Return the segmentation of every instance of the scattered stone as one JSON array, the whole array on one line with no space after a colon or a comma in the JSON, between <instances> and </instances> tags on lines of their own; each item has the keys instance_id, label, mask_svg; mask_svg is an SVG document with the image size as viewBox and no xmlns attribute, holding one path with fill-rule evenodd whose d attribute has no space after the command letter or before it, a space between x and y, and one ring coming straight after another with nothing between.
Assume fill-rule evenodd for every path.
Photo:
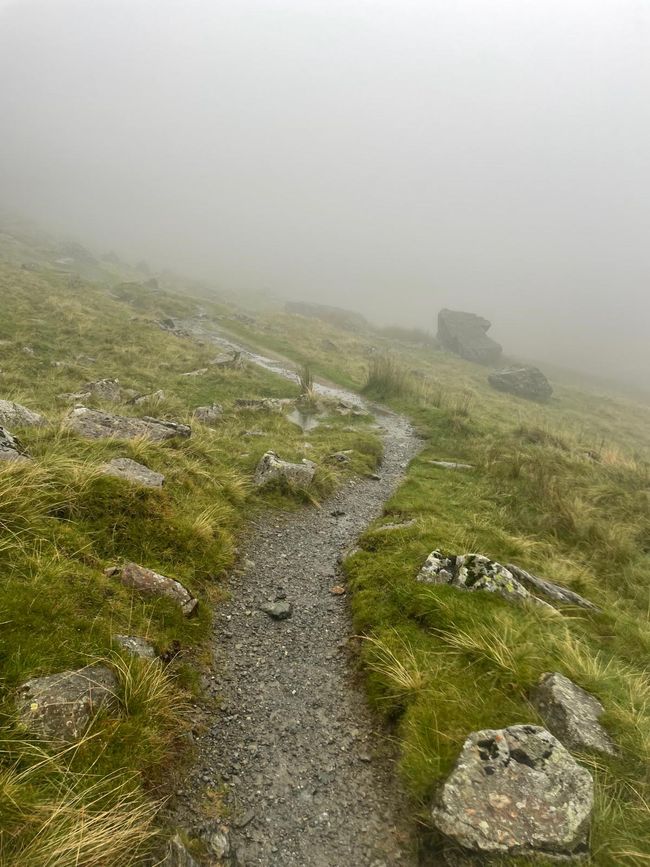
<instances>
[{"instance_id":1,"label":"scattered stone","mask_svg":"<svg viewBox=\"0 0 650 867\"><path fill-rule=\"evenodd\" d=\"M47 420L44 416L17 403L8 400L0 399L0 425L13 429L23 427L40 426L46 424Z\"/></svg>"},{"instance_id":2,"label":"scattered stone","mask_svg":"<svg viewBox=\"0 0 650 867\"><path fill-rule=\"evenodd\" d=\"M242 369L245 365L245 359L241 351L236 351L230 354L223 354L213 359L210 363L211 366L216 366L225 369Z\"/></svg>"},{"instance_id":3,"label":"scattered stone","mask_svg":"<svg viewBox=\"0 0 650 867\"><path fill-rule=\"evenodd\" d=\"M604 711L603 705L593 696L559 673L545 673L541 678L532 696L532 702L540 714L547 727L567 748L579 750L590 749L613 755L616 751L613 741L599 722L599 718Z\"/></svg>"},{"instance_id":4,"label":"scattered stone","mask_svg":"<svg viewBox=\"0 0 650 867\"><path fill-rule=\"evenodd\" d=\"M205 375L208 371L208 368L201 368L199 369L181 374L182 377L197 377Z\"/></svg>"},{"instance_id":5,"label":"scattered stone","mask_svg":"<svg viewBox=\"0 0 650 867\"><path fill-rule=\"evenodd\" d=\"M502 352L502 347L486 334L492 324L488 320L472 313L442 309L438 315L438 328L437 339L444 348L470 361L483 364L489 364L498 361Z\"/></svg>"},{"instance_id":6,"label":"scattered stone","mask_svg":"<svg viewBox=\"0 0 650 867\"><path fill-rule=\"evenodd\" d=\"M415 519L409 519L409 520L401 522L390 523L379 526L373 529L380 531L385 531L402 530L407 529L413 526L417 523Z\"/></svg>"},{"instance_id":7,"label":"scattered stone","mask_svg":"<svg viewBox=\"0 0 650 867\"><path fill-rule=\"evenodd\" d=\"M200 422L207 425L212 425L222 420L224 411L222 406L216 403L214 403L209 406L199 406L194 410L193 417Z\"/></svg>"},{"instance_id":8,"label":"scattered stone","mask_svg":"<svg viewBox=\"0 0 650 867\"><path fill-rule=\"evenodd\" d=\"M510 367L488 374L488 382L496 389L521 397L542 402L547 400L551 397L553 390L547 378L536 366L525 366Z\"/></svg>"},{"instance_id":9,"label":"scattered stone","mask_svg":"<svg viewBox=\"0 0 650 867\"><path fill-rule=\"evenodd\" d=\"M87 666L77 671L65 671L57 674L30 679L19 690L18 708L21 720L31 731L48 740L74 742L83 735L95 714L102 708L112 715L119 710L117 695L118 684L115 674L105 666Z\"/></svg>"},{"instance_id":10,"label":"scattered stone","mask_svg":"<svg viewBox=\"0 0 650 867\"><path fill-rule=\"evenodd\" d=\"M334 463L345 464L349 463L350 459L349 455L345 452L341 451L329 455L327 460Z\"/></svg>"},{"instance_id":11,"label":"scattered stone","mask_svg":"<svg viewBox=\"0 0 650 867\"><path fill-rule=\"evenodd\" d=\"M198 602L180 582L133 563L128 563L122 567L112 567L106 570L105 574L110 577L118 577L122 584L146 595L167 597L178 604L185 615L190 616L196 612Z\"/></svg>"},{"instance_id":12,"label":"scattered stone","mask_svg":"<svg viewBox=\"0 0 650 867\"><path fill-rule=\"evenodd\" d=\"M342 585L336 585L331 587L329 592L333 595L340 596L346 594L346 588Z\"/></svg>"},{"instance_id":13,"label":"scattered stone","mask_svg":"<svg viewBox=\"0 0 650 867\"><path fill-rule=\"evenodd\" d=\"M596 611L601 611L595 604L578 594L562 586L536 576L520 568L513 564L507 564L507 567L512 573L522 584L530 589L536 590L557 601L569 604L574 604L580 607Z\"/></svg>"},{"instance_id":14,"label":"scattered stone","mask_svg":"<svg viewBox=\"0 0 650 867\"><path fill-rule=\"evenodd\" d=\"M17 439L5 428L0 426L0 461L25 461L29 460L28 456L24 453Z\"/></svg>"},{"instance_id":15,"label":"scattered stone","mask_svg":"<svg viewBox=\"0 0 650 867\"><path fill-rule=\"evenodd\" d=\"M64 426L84 437L91 439L114 437L124 439L132 439L143 436L156 441L162 441L176 437L187 438L191 435L191 428L183 424L155 419L147 416L140 418L119 416L90 409L82 405L73 409L64 422Z\"/></svg>"},{"instance_id":16,"label":"scattered stone","mask_svg":"<svg viewBox=\"0 0 650 867\"><path fill-rule=\"evenodd\" d=\"M98 398L99 399L109 401L119 401L121 398L121 389L119 384L119 380L115 379L107 378L88 383L82 387L81 392Z\"/></svg>"},{"instance_id":17,"label":"scattered stone","mask_svg":"<svg viewBox=\"0 0 650 867\"><path fill-rule=\"evenodd\" d=\"M428 460L427 463L445 469L455 470L458 469L465 470L469 470L474 469L474 466L469 464L446 461L438 460Z\"/></svg>"},{"instance_id":18,"label":"scattered stone","mask_svg":"<svg viewBox=\"0 0 650 867\"><path fill-rule=\"evenodd\" d=\"M366 417L371 414L359 404L357 404L343 400L339 400L335 406L333 411L337 414L344 416L359 417Z\"/></svg>"},{"instance_id":19,"label":"scattered stone","mask_svg":"<svg viewBox=\"0 0 650 867\"><path fill-rule=\"evenodd\" d=\"M486 855L502 854L529 857L541 856L546 859L575 857L587 853L587 837L593 804L593 781L588 771L579 766L558 740L543 728L531 725L517 725L500 730L485 730L472 733L467 739L454 769L442 788L432 810L433 826L447 838L472 853Z\"/></svg>"},{"instance_id":20,"label":"scattered stone","mask_svg":"<svg viewBox=\"0 0 650 867\"><path fill-rule=\"evenodd\" d=\"M108 475L148 487L159 488L164 484L165 476L151 470L145 466L137 462L127 458L115 458L102 467L103 474Z\"/></svg>"},{"instance_id":21,"label":"scattered stone","mask_svg":"<svg viewBox=\"0 0 650 867\"><path fill-rule=\"evenodd\" d=\"M201 867L191 855L179 835L177 834L169 841L166 855L164 859L161 863L161 867Z\"/></svg>"},{"instance_id":22,"label":"scattered stone","mask_svg":"<svg viewBox=\"0 0 650 867\"><path fill-rule=\"evenodd\" d=\"M153 646L143 638L135 636L119 635L114 635L112 638L113 641L132 655L146 659L155 659L157 655Z\"/></svg>"},{"instance_id":23,"label":"scattered stone","mask_svg":"<svg viewBox=\"0 0 650 867\"><path fill-rule=\"evenodd\" d=\"M164 401L166 398L165 392L161 389L160 389L153 392L142 395L136 394L128 401L129 404L134 405L141 405L145 403L158 403Z\"/></svg>"},{"instance_id":24,"label":"scattered stone","mask_svg":"<svg viewBox=\"0 0 650 867\"><path fill-rule=\"evenodd\" d=\"M239 398L235 400L235 406L236 410L255 411L282 412L285 405L291 402L273 398L251 399L245 399Z\"/></svg>"},{"instance_id":25,"label":"scattered stone","mask_svg":"<svg viewBox=\"0 0 650 867\"><path fill-rule=\"evenodd\" d=\"M280 480L305 488L311 484L314 478L316 466L313 462L303 459L302 463L293 463L282 460L274 452L269 451L261 458L256 469L254 483L258 488L276 480Z\"/></svg>"},{"instance_id":26,"label":"scattered stone","mask_svg":"<svg viewBox=\"0 0 650 867\"><path fill-rule=\"evenodd\" d=\"M278 620L284 620L290 618L293 612L293 606L291 602L282 600L271 603L264 604L260 607L262 611L268 615L273 619Z\"/></svg>"}]
</instances>

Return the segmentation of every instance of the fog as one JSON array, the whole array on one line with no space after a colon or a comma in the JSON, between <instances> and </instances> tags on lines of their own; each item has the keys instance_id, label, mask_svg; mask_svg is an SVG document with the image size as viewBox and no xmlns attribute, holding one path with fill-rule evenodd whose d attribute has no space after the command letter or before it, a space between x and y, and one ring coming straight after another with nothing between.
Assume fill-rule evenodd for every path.
<instances>
[{"instance_id":1,"label":"fog","mask_svg":"<svg viewBox=\"0 0 650 867\"><path fill-rule=\"evenodd\" d=\"M0 0L0 187L3 204L100 248L172 268L231 290L263 289L284 297L322 301L358 309L373 320L432 328L440 306L471 310L493 320L492 334L511 353L644 384L650 367L650 10L646 0L161 0Z\"/></svg>"}]
</instances>

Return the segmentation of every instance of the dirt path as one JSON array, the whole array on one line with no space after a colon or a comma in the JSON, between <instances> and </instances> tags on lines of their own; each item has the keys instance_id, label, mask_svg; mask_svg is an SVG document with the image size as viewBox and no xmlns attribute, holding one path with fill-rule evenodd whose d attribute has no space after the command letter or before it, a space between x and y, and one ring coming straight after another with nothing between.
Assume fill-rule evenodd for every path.
<instances>
[{"instance_id":1,"label":"dirt path","mask_svg":"<svg viewBox=\"0 0 650 867\"><path fill-rule=\"evenodd\" d=\"M379 480L354 479L318 508L271 515L253 527L241 550L241 569L231 577L232 602L219 607L215 618L213 678L214 694L224 698L220 708L208 717L207 730L197 741L199 757L194 771L174 800L172 816L179 826L206 839L216 826L206 819L199 806L208 785L228 784L227 805L232 815L230 836L234 863L251 867L387 867L416 864L409 852L408 823L401 813L403 803L394 776L390 745L367 707L362 686L357 682L347 647L352 631L347 599L330 594L330 588L339 582L336 563L380 510L401 479L408 462L418 449L418 441L405 419L389 414L379 417L386 449ZM264 603L284 598L295 606L291 619L275 621L259 609Z\"/></svg>"}]
</instances>

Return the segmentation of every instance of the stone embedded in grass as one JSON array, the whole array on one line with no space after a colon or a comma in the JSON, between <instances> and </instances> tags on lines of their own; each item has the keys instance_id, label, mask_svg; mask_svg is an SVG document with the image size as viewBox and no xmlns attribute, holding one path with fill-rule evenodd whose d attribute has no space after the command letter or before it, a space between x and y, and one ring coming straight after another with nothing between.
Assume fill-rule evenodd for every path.
<instances>
[{"instance_id":1,"label":"stone embedded in grass","mask_svg":"<svg viewBox=\"0 0 650 867\"><path fill-rule=\"evenodd\" d=\"M588 833L594 797L593 780L588 771L580 766L554 736L539 726L518 725L503 729L473 732L466 740L456 765L440 791L432 809L433 825L445 837L471 854L506 855L555 859L570 858L586 854Z\"/></svg>"},{"instance_id":2,"label":"stone embedded in grass","mask_svg":"<svg viewBox=\"0 0 650 867\"><path fill-rule=\"evenodd\" d=\"M273 481L280 480L299 487L306 488L312 483L315 475L316 466L313 462L303 459L303 463L293 463L282 460L273 452L269 451L263 455L257 466L254 479L255 486L261 487Z\"/></svg>"},{"instance_id":3,"label":"stone embedded in grass","mask_svg":"<svg viewBox=\"0 0 650 867\"><path fill-rule=\"evenodd\" d=\"M284 620L290 618L293 612L293 604L287 601L281 600L271 603L263 604L260 608L265 613L273 619L278 620Z\"/></svg>"},{"instance_id":4,"label":"stone embedded in grass","mask_svg":"<svg viewBox=\"0 0 650 867\"><path fill-rule=\"evenodd\" d=\"M239 398L235 400L235 409L242 411L255 411L282 412L285 406L291 403L292 401L273 398L249 399Z\"/></svg>"},{"instance_id":5,"label":"stone embedded in grass","mask_svg":"<svg viewBox=\"0 0 650 867\"><path fill-rule=\"evenodd\" d=\"M0 461L28 461L29 457L24 453L17 439L8 431L4 427L0 427Z\"/></svg>"},{"instance_id":6,"label":"stone embedded in grass","mask_svg":"<svg viewBox=\"0 0 650 867\"><path fill-rule=\"evenodd\" d=\"M150 402L157 402L164 401L166 397L165 392L161 389L160 389L153 392L144 394L136 394L129 399L128 403L134 405L141 405Z\"/></svg>"},{"instance_id":7,"label":"stone embedded in grass","mask_svg":"<svg viewBox=\"0 0 650 867\"><path fill-rule=\"evenodd\" d=\"M146 659L156 659L157 655L152 644L140 637L115 634L112 637L113 642L125 650L133 656Z\"/></svg>"},{"instance_id":8,"label":"stone embedded in grass","mask_svg":"<svg viewBox=\"0 0 650 867\"><path fill-rule=\"evenodd\" d=\"M199 377L204 375L208 372L208 368L201 368L181 374L182 377Z\"/></svg>"},{"instance_id":9,"label":"stone embedded in grass","mask_svg":"<svg viewBox=\"0 0 650 867\"><path fill-rule=\"evenodd\" d=\"M102 708L109 714L115 714L120 709L117 695L118 683L115 674L106 666L88 666L76 671L65 671L57 674L30 679L19 690L18 709L21 720L31 731L47 740L73 742L82 737L95 714Z\"/></svg>"},{"instance_id":10,"label":"stone embedded in grass","mask_svg":"<svg viewBox=\"0 0 650 867\"><path fill-rule=\"evenodd\" d=\"M177 833L168 843L167 851L164 860L160 863L160 867L200 867L197 861L193 858L180 837Z\"/></svg>"},{"instance_id":11,"label":"stone embedded in grass","mask_svg":"<svg viewBox=\"0 0 650 867\"><path fill-rule=\"evenodd\" d=\"M17 403L8 400L0 399L0 425L12 428L39 426L46 424L47 420L44 416Z\"/></svg>"},{"instance_id":12,"label":"stone embedded in grass","mask_svg":"<svg viewBox=\"0 0 650 867\"><path fill-rule=\"evenodd\" d=\"M601 611L596 605L575 592L568 589L562 586L536 576L528 572L513 564L507 564L508 570L527 588L536 590L553 599L562 603L578 605L580 607L596 611Z\"/></svg>"},{"instance_id":13,"label":"stone embedded in grass","mask_svg":"<svg viewBox=\"0 0 650 867\"><path fill-rule=\"evenodd\" d=\"M174 579L169 578L145 567L140 566L134 563L128 563L122 567L112 567L106 570L105 574L109 577L118 577L124 586L135 589L145 595L166 597L177 603L185 615L189 617L195 613L199 603L182 584Z\"/></svg>"},{"instance_id":14,"label":"stone embedded in grass","mask_svg":"<svg viewBox=\"0 0 650 867\"><path fill-rule=\"evenodd\" d=\"M611 755L615 753L615 746L608 734L599 722L599 718L604 711L602 704L593 696L559 673L546 673L541 678L532 695L532 702L548 728L566 747L577 750L592 749Z\"/></svg>"},{"instance_id":15,"label":"stone embedded in grass","mask_svg":"<svg viewBox=\"0 0 650 867\"><path fill-rule=\"evenodd\" d=\"M91 409L82 406L74 408L64 421L65 427L86 438L95 439L112 437L123 439L133 439L139 437L144 437L157 441L162 441L176 437L187 438L191 435L191 428L183 424L155 419L147 416L140 418L120 416Z\"/></svg>"},{"instance_id":16,"label":"stone embedded in grass","mask_svg":"<svg viewBox=\"0 0 650 867\"><path fill-rule=\"evenodd\" d=\"M522 365L524 366L510 367L488 374L488 381L495 389L528 399L542 402L547 400L551 397L553 389L546 377L537 367Z\"/></svg>"},{"instance_id":17,"label":"stone embedded in grass","mask_svg":"<svg viewBox=\"0 0 650 867\"><path fill-rule=\"evenodd\" d=\"M350 449L349 452L342 451L333 453L328 456L327 461L333 463L346 464L350 462L350 457L348 453L352 451Z\"/></svg>"},{"instance_id":18,"label":"stone embedded in grass","mask_svg":"<svg viewBox=\"0 0 650 867\"><path fill-rule=\"evenodd\" d=\"M127 458L114 458L102 467L103 474L118 478L147 487L158 488L162 487L165 479L164 475L151 470L145 466L137 462Z\"/></svg>"},{"instance_id":19,"label":"stone embedded in grass","mask_svg":"<svg viewBox=\"0 0 650 867\"><path fill-rule=\"evenodd\" d=\"M193 413L193 417L200 422L207 425L212 425L222 420L224 411L222 406L216 403L214 403L208 406L200 406L195 409Z\"/></svg>"},{"instance_id":20,"label":"stone embedded in grass","mask_svg":"<svg viewBox=\"0 0 650 867\"><path fill-rule=\"evenodd\" d=\"M427 463L444 469L452 469L450 470L458 469L469 470L474 469L475 466L464 463L453 462L449 461L437 460L428 460Z\"/></svg>"}]
</instances>

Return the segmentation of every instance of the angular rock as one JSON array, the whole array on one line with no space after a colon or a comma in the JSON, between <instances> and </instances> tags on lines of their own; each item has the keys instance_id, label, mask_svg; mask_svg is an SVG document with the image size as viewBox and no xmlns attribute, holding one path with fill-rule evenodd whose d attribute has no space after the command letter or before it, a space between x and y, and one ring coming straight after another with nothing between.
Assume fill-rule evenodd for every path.
<instances>
[{"instance_id":1,"label":"angular rock","mask_svg":"<svg viewBox=\"0 0 650 867\"><path fill-rule=\"evenodd\" d=\"M355 404L344 400L339 400L334 408L334 412L338 415L356 417L366 417L370 414L364 407L359 404Z\"/></svg>"},{"instance_id":2,"label":"angular rock","mask_svg":"<svg viewBox=\"0 0 650 867\"><path fill-rule=\"evenodd\" d=\"M106 574L110 577L118 577L124 586L135 589L145 595L152 596L162 596L170 599L178 605L186 616L194 614L199 603L180 582L133 563L128 563L122 567L112 567L106 570Z\"/></svg>"},{"instance_id":3,"label":"angular rock","mask_svg":"<svg viewBox=\"0 0 650 867\"><path fill-rule=\"evenodd\" d=\"M29 460L28 456L24 453L17 439L7 430L3 427L0 427L0 461L25 461Z\"/></svg>"},{"instance_id":4,"label":"angular rock","mask_svg":"<svg viewBox=\"0 0 650 867\"><path fill-rule=\"evenodd\" d=\"M231 354L223 354L213 359L210 363L211 366L216 366L225 369L242 369L245 365L245 359L241 351L236 351Z\"/></svg>"},{"instance_id":5,"label":"angular rock","mask_svg":"<svg viewBox=\"0 0 650 867\"><path fill-rule=\"evenodd\" d=\"M417 580L423 583L448 584L462 590L491 592L499 595L511 601L520 602L527 600L543 605L547 605L529 593L504 566L482 555L476 554L469 554L447 557L438 550L431 553L417 576Z\"/></svg>"},{"instance_id":6,"label":"angular rock","mask_svg":"<svg viewBox=\"0 0 650 867\"><path fill-rule=\"evenodd\" d=\"M594 789L592 777L587 770L579 766L558 740L543 728L531 725L517 725L505 729L474 732L467 738L455 767L439 793L431 813L434 826L440 833L471 854L540 857L550 860L575 857L586 853L588 832L593 803Z\"/></svg>"},{"instance_id":7,"label":"angular rock","mask_svg":"<svg viewBox=\"0 0 650 867\"><path fill-rule=\"evenodd\" d=\"M290 618L293 612L293 604L287 601L281 600L273 603L268 603L264 604L260 607L262 611L268 615L273 619L278 620L284 620Z\"/></svg>"},{"instance_id":8,"label":"angular rock","mask_svg":"<svg viewBox=\"0 0 650 867\"><path fill-rule=\"evenodd\" d=\"M276 480L280 480L304 488L310 485L314 478L316 466L313 462L303 459L303 463L293 463L282 460L273 452L269 451L263 455L259 462L255 472L254 483L258 488Z\"/></svg>"},{"instance_id":9,"label":"angular rock","mask_svg":"<svg viewBox=\"0 0 650 867\"><path fill-rule=\"evenodd\" d=\"M143 436L156 441L162 441L176 437L187 438L191 435L191 428L183 424L155 419L147 416L141 418L125 417L98 411L81 406L73 409L64 422L64 426L84 437L94 439L112 437L124 439L131 439Z\"/></svg>"},{"instance_id":10,"label":"angular rock","mask_svg":"<svg viewBox=\"0 0 650 867\"><path fill-rule=\"evenodd\" d=\"M112 637L113 642L121 647L131 655L146 659L156 659L157 655L153 646L147 641L140 637L136 636L118 635Z\"/></svg>"},{"instance_id":11,"label":"angular rock","mask_svg":"<svg viewBox=\"0 0 650 867\"><path fill-rule=\"evenodd\" d=\"M547 400L551 397L553 389L546 377L536 366L518 366L504 369L488 374L488 382L496 389L521 397L542 402Z\"/></svg>"},{"instance_id":12,"label":"angular rock","mask_svg":"<svg viewBox=\"0 0 650 867\"><path fill-rule=\"evenodd\" d=\"M103 474L108 475L141 485L146 487L159 488L164 484L165 476L151 470L145 466L137 462L127 458L114 458L102 467Z\"/></svg>"},{"instance_id":13,"label":"angular rock","mask_svg":"<svg viewBox=\"0 0 650 867\"><path fill-rule=\"evenodd\" d=\"M121 388L117 379L107 378L88 383L80 389L81 394L95 397L101 400L117 402L121 399Z\"/></svg>"},{"instance_id":14,"label":"angular rock","mask_svg":"<svg viewBox=\"0 0 650 867\"><path fill-rule=\"evenodd\" d=\"M166 396L163 390L159 389L159 390L149 393L143 395L139 394L134 395L128 402L133 405L141 405L148 402L157 402L164 401Z\"/></svg>"},{"instance_id":15,"label":"angular rock","mask_svg":"<svg viewBox=\"0 0 650 867\"><path fill-rule=\"evenodd\" d=\"M444 348L468 360L476 363L487 364L495 363L501 357L502 347L486 334L492 324L486 319L471 313L442 309L438 315L438 328L437 339Z\"/></svg>"},{"instance_id":16,"label":"angular rock","mask_svg":"<svg viewBox=\"0 0 650 867\"><path fill-rule=\"evenodd\" d=\"M18 709L21 720L34 733L47 740L73 742L82 737L95 714L102 708L110 714L118 713L119 707L117 696L118 684L115 674L105 666L87 666L77 671L66 671L49 676L34 678L26 682L19 690Z\"/></svg>"},{"instance_id":17,"label":"angular rock","mask_svg":"<svg viewBox=\"0 0 650 867\"><path fill-rule=\"evenodd\" d=\"M179 835L177 834L168 842L167 852L163 861L161 862L160 867L201 867L191 855Z\"/></svg>"},{"instance_id":18,"label":"angular rock","mask_svg":"<svg viewBox=\"0 0 650 867\"><path fill-rule=\"evenodd\" d=\"M612 755L616 752L615 745L606 731L598 721L604 710L602 704L593 696L575 684L565 676L557 672L543 674L531 697L532 701L550 732L568 748L578 750L589 749Z\"/></svg>"},{"instance_id":19,"label":"angular rock","mask_svg":"<svg viewBox=\"0 0 650 867\"><path fill-rule=\"evenodd\" d=\"M13 429L22 427L39 426L46 424L47 420L44 416L17 403L8 400L0 399L0 425Z\"/></svg>"},{"instance_id":20,"label":"angular rock","mask_svg":"<svg viewBox=\"0 0 650 867\"><path fill-rule=\"evenodd\" d=\"M222 420L223 414L223 407L216 403L214 403L209 406L200 406L195 409L193 413L193 417L200 422L207 425L212 425Z\"/></svg>"},{"instance_id":21,"label":"angular rock","mask_svg":"<svg viewBox=\"0 0 650 867\"><path fill-rule=\"evenodd\" d=\"M573 591L545 579L540 578L528 572L513 564L507 564L507 567L520 582L529 589L538 591L543 593L550 598L563 603L576 605L580 607L596 611L601 611L595 604Z\"/></svg>"}]
</instances>

